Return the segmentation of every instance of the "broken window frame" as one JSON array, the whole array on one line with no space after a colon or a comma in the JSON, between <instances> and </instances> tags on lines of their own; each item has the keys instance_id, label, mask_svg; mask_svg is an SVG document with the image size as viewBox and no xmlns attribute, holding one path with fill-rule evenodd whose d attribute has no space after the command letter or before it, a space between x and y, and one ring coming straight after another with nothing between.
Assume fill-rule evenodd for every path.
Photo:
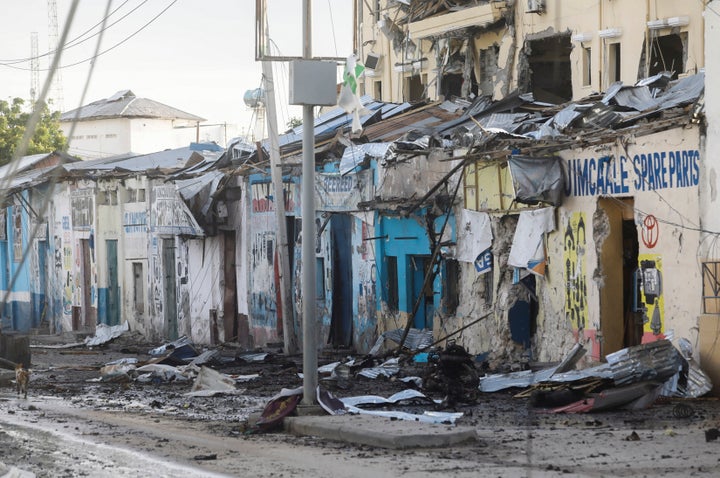
<instances>
[{"instance_id":1,"label":"broken window frame","mask_svg":"<svg viewBox=\"0 0 720 478\"><path fill-rule=\"evenodd\" d=\"M622 43L618 41L616 42L608 42L605 46L605 53L607 58L605 71L607 76L606 81L606 86L622 80Z\"/></svg>"},{"instance_id":2,"label":"broken window frame","mask_svg":"<svg viewBox=\"0 0 720 478\"><path fill-rule=\"evenodd\" d=\"M702 305L704 314L720 315L720 261L704 261L702 265L703 288L702 293Z\"/></svg>"},{"instance_id":3,"label":"broken window frame","mask_svg":"<svg viewBox=\"0 0 720 478\"><path fill-rule=\"evenodd\" d=\"M678 79L678 75L684 72L687 61L687 50L688 32L683 32L673 33L675 32L664 35L654 34L650 37L651 41L649 52L649 57L647 67L647 75L648 77L664 71L668 71L672 72L672 80ZM663 48L660 42L667 42L675 39L680 42L681 52L681 65L676 65L672 64L668 65L665 61L665 56L673 52L665 51L670 47L667 45ZM663 64L661 68L653 68L653 61L662 61Z\"/></svg>"},{"instance_id":4,"label":"broken window frame","mask_svg":"<svg viewBox=\"0 0 720 478\"><path fill-rule=\"evenodd\" d=\"M465 209L487 212L507 211L520 208L514 200L514 189L510 172L507 161L481 160L467 166L463 177ZM486 187L491 183L495 185L492 191ZM486 199L486 206L480 203L481 197Z\"/></svg>"},{"instance_id":5,"label":"broken window frame","mask_svg":"<svg viewBox=\"0 0 720 478\"><path fill-rule=\"evenodd\" d=\"M592 87L592 47L582 47L582 87Z\"/></svg>"}]
</instances>

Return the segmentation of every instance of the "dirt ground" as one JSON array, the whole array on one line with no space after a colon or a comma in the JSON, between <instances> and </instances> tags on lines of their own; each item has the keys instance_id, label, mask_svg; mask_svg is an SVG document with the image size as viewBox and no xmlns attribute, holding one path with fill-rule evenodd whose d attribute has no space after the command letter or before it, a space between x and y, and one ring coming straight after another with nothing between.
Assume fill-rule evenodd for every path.
<instances>
[{"instance_id":1,"label":"dirt ground","mask_svg":"<svg viewBox=\"0 0 720 478\"><path fill-rule=\"evenodd\" d=\"M139 344L134 337L121 338L94 349L79 347L68 349L46 348L37 343L32 350L32 376L28 400L18 399L10 385L0 389L0 408L4 417L0 422L0 462L33 472L38 476L137 476L128 463L135 463L140 469L152 466L156 476L174 476L185 466L192 470L187 476L218 473L224 476L368 476L474 476L512 476L720 476L720 440L706 440L720 424L720 402L715 399L663 399L646 410L580 414L551 414L530 406L529 399L513 397L519 389L480 395L471 403L441 404L437 410L464 412L457 425L476 427L478 442L444 449L401 451L328 442L315 437L294 437L280 431L254 434L249 417L259 413L270 398L284 388L301 387L301 357L286 357L273 348L264 362L248 363L236 359L239 349L223 348L223 361L211 367L227 375L260 375L238 385L239 393L208 397L188 397L192 382L98 382L101 366L121 358L137 358L141 363L151 358L147 352L158 344ZM409 387L398 379L352 377L320 383L337 396L378 395L386 397ZM428 370L428 364L403 365L400 375L424 375ZM343 359L347 356L340 351L321 355L319 365ZM429 409L427 404L392 408L415 413ZM431 398L444 399L442 392L425 391ZM64 452L61 441L69 439Z\"/></svg>"}]
</instances>

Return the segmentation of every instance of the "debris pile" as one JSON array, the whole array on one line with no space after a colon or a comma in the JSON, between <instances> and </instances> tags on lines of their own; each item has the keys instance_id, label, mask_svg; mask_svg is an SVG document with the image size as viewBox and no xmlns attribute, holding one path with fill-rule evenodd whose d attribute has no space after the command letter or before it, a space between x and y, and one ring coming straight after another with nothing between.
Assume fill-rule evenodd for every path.
<instances>
[{"instance_id":1,"label":"debris pile","mask_svg":"<svg viewBox=\"0 0 720 478\"><path fill-rule=\"evenodd\" d=\"M516 396L530 398L530 402L534 407L546 408L553 412L578 413L600 411L619 408L632 410L646 408L652 405L660 396L694 398L710 391L711 384L708 378L691 359L689 342L679 341L681 352L667 338L653 342L623 349L606 356L607 363L582 370L572 370L585 351L578 343L558 366L534 372L529 370L515 373L485 376L480 381L480 390L489 392L516 387L527 389Z\"/></svg>"}]
</instances>

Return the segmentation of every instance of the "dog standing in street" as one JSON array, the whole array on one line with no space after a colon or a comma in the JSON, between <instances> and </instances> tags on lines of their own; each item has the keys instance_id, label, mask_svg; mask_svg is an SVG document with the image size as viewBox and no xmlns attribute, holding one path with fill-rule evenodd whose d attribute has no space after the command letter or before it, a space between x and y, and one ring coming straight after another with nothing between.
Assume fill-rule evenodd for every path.
<instances>
[{"instance_id":1,"label":"dog standing in street","mask_svg":"<svg viewBox=\"0 0 720 478\"><path fill-rule=\"evenodd\" d=\"M24 368L23 363L17 363L15 367L16 380L16 384L18 396L23 392L25 400L27 397L27 392L30 375L30 371Z\"/></svg>"}]
</instances>

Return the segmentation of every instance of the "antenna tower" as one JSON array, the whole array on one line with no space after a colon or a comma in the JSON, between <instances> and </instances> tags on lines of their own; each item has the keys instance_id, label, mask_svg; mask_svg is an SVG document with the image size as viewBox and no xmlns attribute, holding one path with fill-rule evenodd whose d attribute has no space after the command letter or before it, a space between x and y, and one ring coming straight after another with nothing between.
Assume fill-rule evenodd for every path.
<instances>
[{"instance_id":1,"label":"antenna tower","mask_svg":"<svg viewBox=\"0 0 720 478\"><path fill-rule=\"evenodd\" d=\"M50 49L57 55L59 54L58 47L59 34L58 33L57 4L56 0L48 0L48 16ZM54 101L53 110L63 111L63 93L61 73L60 69L58 69L54 72L54 77L51 95Z\"/></svg>"},{"instance_id":2,"label":"antenna tower","mask_svg":"<svg viewBox=\"0 0 720 478\"><path fill-rule=\"evenodd\" d=\"M30 96L32 104L34 105L36 101L39 88L39 61L38 54L39 56L38 43L38 32L31 32L31 64L30 62L31 75Z\"/></svg>"}]
</instances>

